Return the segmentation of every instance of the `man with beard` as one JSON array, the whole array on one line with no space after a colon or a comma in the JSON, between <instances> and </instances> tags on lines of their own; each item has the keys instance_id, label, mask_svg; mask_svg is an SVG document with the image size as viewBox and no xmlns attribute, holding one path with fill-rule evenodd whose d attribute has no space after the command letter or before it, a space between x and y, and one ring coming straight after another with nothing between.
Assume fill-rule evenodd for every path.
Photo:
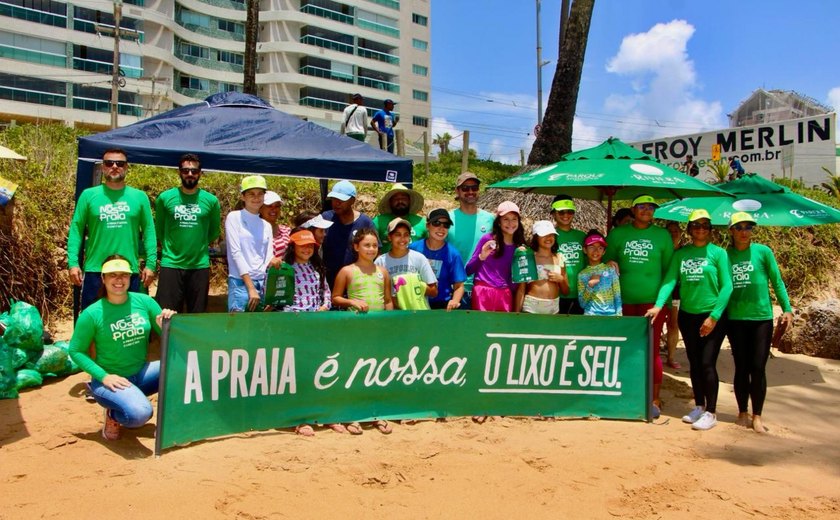
<instances>
[{"instance_id":1,"label":"man with beard","mask_svg":"<svg viewBox=\"0 0 840 520\"><path fill-rule=\"evenodd\" d=\"M156 299L161 307L181 312L186 304L186 313L200 313L206 311L209 291L210 267L208 246L220 236L220 204L215 196L198 187L202 172L199 157L191 152L182 156L179 161L179 174L182 186L172 188L161 193L156 200L155 222L157 234L161 242L161 266Z\"/></svg>"},{"instance_id":2,"label":"man with beard","mask_svg":"<svg viewBox=\"0 0 840 520\"><path fill-rule=\"evenodd\" d=\"M411 243L426 236L426 219L418 214L424 204L424 197L418 192L408 188L398 182L381 200L378 206L379 215L374 217L373 221L381 244L381 255L390 252L391 244L388 237L388 225L393 219L398 217L408 221L411 225Z\"/></svg>"},{"instance_id":3,"label":"man with beard","mask_svg":"<svg viewBox=\"0 0 840 520\"><path fill-rule=\"evenodd\" d=\"M78 199L69 229L67 246L69 275L72 284L82 287L80 309L84 309L97 299L97 295L102 284L101 267L106 258L115 254L123 256L131 265L130 291L139 292L140 283L147 287L154 281L157 258L157 243L149 199L144 192L126 185L125 179L128 167L127 155L123 150L114 148L104 152L102 163L104 183L84 190ZM140 273L138 253L142 231L146 266ZM84 264L80 264L81 243L85 237Z\"/></svg>"},{"instance_id":4,"label":"man with beard","mask_svg":"<svg viewBox=\"0 0 840 520\"><path fill-rule=\"evenodd\" d=\"M481 237L492 230L494 215L478 207L480 180L473 172L463 172L456 180L456 199L459 203L459 208L450 210L449 214L452 225L446 240L457 249L465 265L471 258L478 242ZM473 283L473 277L469 276L464 284L464 295L461 301L460 309L470 309Z\"/></svg>"}]
</instances>

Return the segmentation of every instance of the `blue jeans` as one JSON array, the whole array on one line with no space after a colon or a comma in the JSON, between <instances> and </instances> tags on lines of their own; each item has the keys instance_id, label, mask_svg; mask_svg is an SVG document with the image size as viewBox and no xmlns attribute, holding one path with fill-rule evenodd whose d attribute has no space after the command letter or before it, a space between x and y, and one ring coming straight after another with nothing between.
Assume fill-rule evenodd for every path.
<instances>
[{"instance_id":1,"label":"blue jeans","mask_svg":"<svg viewBox=\"0 0 840 520\"><path fill-rule=\"evenodd\" d=\"M146 362L139 372L126 378L132 383L132 387L113 391L103 385L100 381L94 380L90 383L92 394L96 401L111 412L111 416L123 426L130 428L137 428L147 423L153 414L153 408L147 396L158 392L160 361Z\"/></svg>"},{"instance_id":2,"label":"blue jeans","mask_svg":"<svg viewBox=\"0 0 840 520\"><path fill-rule=\"evenodd\" d=\"M248 306L249 298L247 287L242 279L232 277L228 277L228 312L245 312ZM252 280L253 285L262 298L264 294L264 288L265 280Z\"/></svg>"}]
</instances>

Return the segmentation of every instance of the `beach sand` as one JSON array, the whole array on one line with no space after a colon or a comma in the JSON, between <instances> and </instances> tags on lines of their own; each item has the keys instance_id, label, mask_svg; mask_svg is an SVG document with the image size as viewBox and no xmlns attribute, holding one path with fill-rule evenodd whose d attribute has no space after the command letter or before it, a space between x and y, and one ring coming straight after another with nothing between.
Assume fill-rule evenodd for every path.
<instances>
[{"instance_id":1,"label":"beach sand","mask_svg":"<svg viewBox=\"0 0 840 520\"><path fill-rule=\"evenodd\" d=\"M769 432L763 436L733 424L737 412L732 387L732 358L726 347L720 354L721 386L717 427L707 432L693 431L679 419L692 406L684 350L678 349L681 371L666 369L663 416L652 424L601 420L545 420L505 417L477 426L466 417L396 426L389 437L369 428L360 436L341 435L321 428L309 439L288 430L259 431L204 441L165 451L161 458L154 457L154 422L136 430L123 430L123 439L109 443L100 436L104 411L81 397L86 374L50 380L43 387L23 392L18 400L0 400L0 519L59 518L329 518L333 517L468 518L747 518L811 519L840 517L840 448L836 439L840 422L840 362L775 352L768 365L769 389L764 415Z\"/></svg>"}]
</instances>

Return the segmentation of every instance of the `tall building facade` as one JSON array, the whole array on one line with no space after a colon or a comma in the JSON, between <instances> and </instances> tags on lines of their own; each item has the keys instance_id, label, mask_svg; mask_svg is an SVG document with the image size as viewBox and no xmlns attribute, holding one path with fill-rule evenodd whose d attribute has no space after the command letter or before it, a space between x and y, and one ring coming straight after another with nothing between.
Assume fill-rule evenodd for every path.
<instances>
[{"instance_id":1,"label":"tall building facade","mask_svg":"<svg viewBox=\"0 0 840 520\"><path fill-rule=\"evenodd\" d=\"M281 110L337 130L352 93L361 93L371 114L392 98L408 141L417 141L430 124L431 111L430 28L430 0L261 0L256 79L259 95ZM115 18L114 4L108 0L0 0L0 121L55 121L97 129L109 128ZM244 64L246 16L245 0L125 0L121 7L119 55L120 75L118 101L119 127L176 107L191 104L217 92L242 91Z\"/></svg>"}]
</instances>

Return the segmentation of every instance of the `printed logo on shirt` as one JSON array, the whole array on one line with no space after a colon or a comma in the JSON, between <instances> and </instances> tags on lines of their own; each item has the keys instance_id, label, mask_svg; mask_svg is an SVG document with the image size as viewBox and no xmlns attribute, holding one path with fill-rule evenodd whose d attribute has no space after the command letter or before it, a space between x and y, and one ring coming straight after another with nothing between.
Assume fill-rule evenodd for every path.
<instances>
[{"instance_id":1,"label":"printed logo on shirt","mask_svg":"<svg viewBox=\"0 0 840 520\"><path fill-rule=\"evenodd\" d=\"M582 256L582 244L575 242L567 242L559 245L558 251L563 254L568 264L576 264L581 260Z\"/></svg>"},{"instance_id":2,"label":"printed logo on shirt","mask_svg":"<svg viewBox=\"0 0 840 520\"><path fill-rule=\"evenodd\" d=\"M441 271L443 263L443 261L442 260L434 259L429 259L429 262L432 269L436 277L439 278L440 276Z\"/></svg>"},{"instance_id":3,"label":"printed logo on shirt","mask_svg":"<svg viewBox=\"0 0 840 520\"><path fill-rule=\"evenodd\" d=\"M751 283L751 274L754 270L754 267L752 263L748 261L743 261L733 264L731 267L732 278L733 284L733 288L743 288L749 286Z\"/></svg>"},{"instance_id":4,"label":"printed logo on shirt","mask_svg":"<svg viewBox=\"0 0 840 520\"><path fill-rule=\"evenodd\" d=\"M709 263L707 258L688 258L683 260L682 261L680 267L680 273L685 276L685 280L692 282L701 281L703 278L703 273L704 269Z\"/></svg>"},{"instance_id":5,"label":"printed logo on shirt","mask_svg":"<svg viewBox=\"0 0 840 520\"><path fill-rule=\"evenodd\" d=\"M128 203L124 201L117 201L119 202L104 205L99 207L99 215L100 221L108 222L108 227L120 227L127 222L128 216L130 212L130 207Z\"/></svg>"},{"instance_id":6,"label":"printed logo on shirt","mask_svg":"<svg viewBox=\"0 0 840 520\"><path fill-rule=\"evenodd\" d=\"M139 313L135 312L128 316L111 324L110 329L113 341L122 342L124 348L130 347L144 340L145 336L145 329L148 325L147 319Z\"/></svg>"},{"instance_id":7,"label":"printed logo on shirt","mask_svg":"<svg viewBox=\"0 0 840 520\"><path fill-rule=\"evenodd\" d=\"M175 221L179 223L183 227L191 227L197 223L197 220L201 213L201 208L199 204L195 203L188 204L179 204L173 207L173 216Z\"/></svg>"},{"instance_id":8,"label":"printed logo on shirt","mask_svg":"<svg viewBox=\"0 0 840 520\"><path fill-rule=\"evenodd\" d=\"M640 239L636 240L632 240L625 243L623 255L629 263L646 263L650 254L654 248L653 242L648 239Z\"/></svg>"}]
</instances>

